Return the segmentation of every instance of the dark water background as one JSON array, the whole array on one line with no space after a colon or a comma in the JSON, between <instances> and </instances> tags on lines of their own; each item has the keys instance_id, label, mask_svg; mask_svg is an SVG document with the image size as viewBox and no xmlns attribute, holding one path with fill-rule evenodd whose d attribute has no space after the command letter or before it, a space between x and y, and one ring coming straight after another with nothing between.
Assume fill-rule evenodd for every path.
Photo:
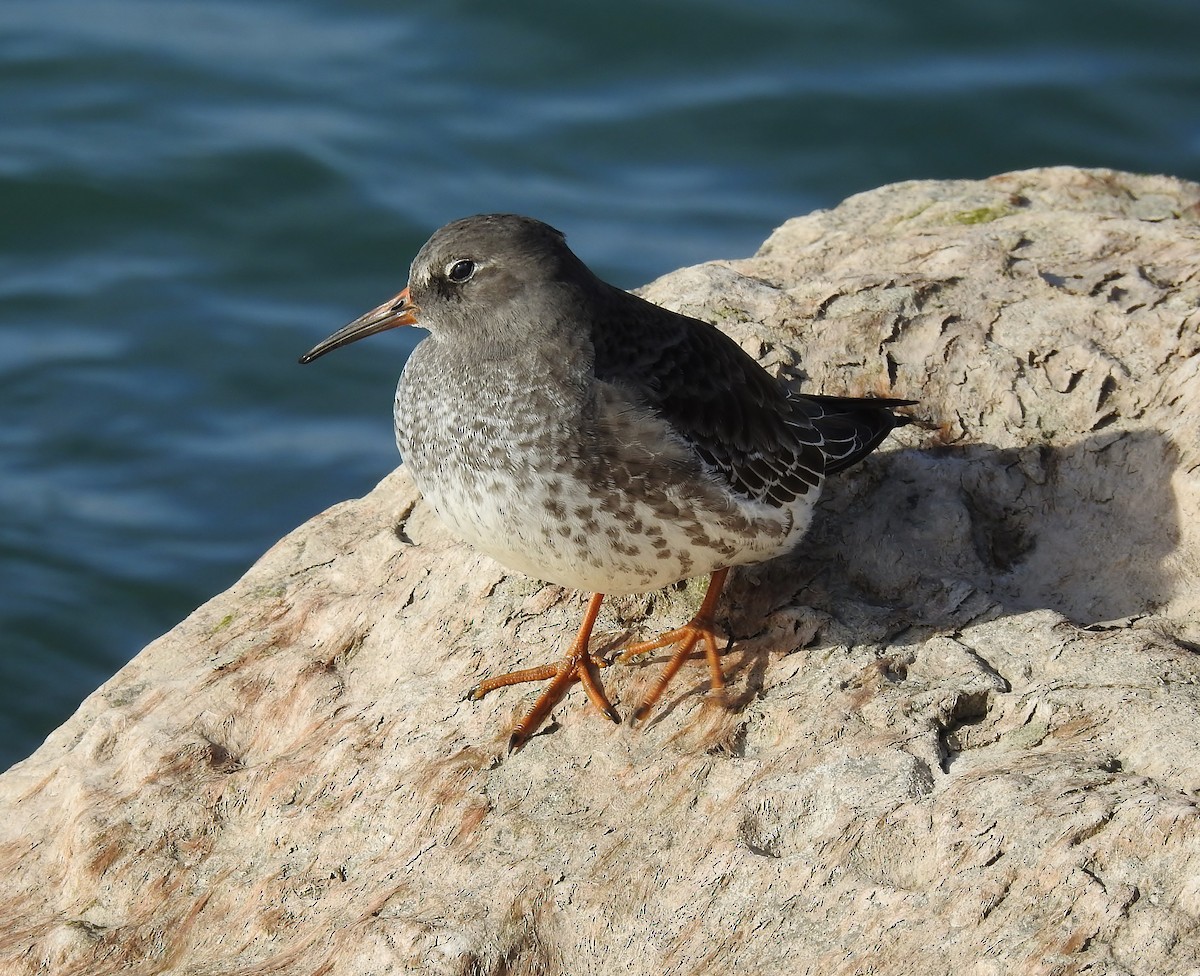
<instances>
[{"instance_id":1,"label":"dark water background","mask_svg":"<svg viewBox=\"0 0 1200 976\"><path fill-rule=\"evenodd\" d=\"M391 391L411 338L395 332L301 370L295 357L340 324L401 288L412 253L440 223L475 211L520 210L557 224L599 273L628 288L687 263L747 255L783 220L894 180L978 176L1049 163L1106 166L1200 178L1200 1L1050 0L771 2L385 3L380 0L2 0L0 21L0 769L25 756L93 690L148 642L237 578L277 538L332 503L367 492L396 462L390 426Z\"/></svg>"}]
</instances>

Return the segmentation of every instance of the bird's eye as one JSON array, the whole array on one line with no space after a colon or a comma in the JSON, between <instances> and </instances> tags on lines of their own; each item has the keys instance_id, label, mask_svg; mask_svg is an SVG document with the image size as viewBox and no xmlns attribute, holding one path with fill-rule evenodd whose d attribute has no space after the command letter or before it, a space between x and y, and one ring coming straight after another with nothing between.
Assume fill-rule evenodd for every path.
<instances>
[{"instance_id":1,"label":"bird's eye","mask_svg":"<svg viewBox=\"0 0 1200 976\"><path fill-rule=\"evenodd\" d=\"M461 259L453 262L446 267L446 275L449 280L456 283L463 283L472 277L476 270L476 266L474 262L468 259Z\"/></svg>"}]
</instances>

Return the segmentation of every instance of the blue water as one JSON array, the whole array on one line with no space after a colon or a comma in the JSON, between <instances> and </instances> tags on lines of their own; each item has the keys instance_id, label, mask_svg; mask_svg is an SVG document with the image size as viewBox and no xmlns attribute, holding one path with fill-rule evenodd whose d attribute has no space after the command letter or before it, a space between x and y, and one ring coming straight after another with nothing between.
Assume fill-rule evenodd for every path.
<instances>
[{"instance_id":1,"label":"blue water","mask_svg":"<svg viewBox=\"0 0 1200 976\"><path fill-rule=\"evenodd\" d=\"M686 263L748 255L782 220L893 180L977 176L1058 162L1200 176L1200 2L1147 0L1138 3L996 0L960 4L850 0L838 4L669 2L416 4L306 0L5 0L0 6L0 756L0 769L30 753L85 697L148 642L237 578L278 537L332 503L367 492L395 463L389 404L407 339L397 332L300 369L295 358L318 339L403 286L411 254L440 223L476 211L517 210L565 229L575 249L605 277L630 288Z\"/></svg>"}]
</instances>

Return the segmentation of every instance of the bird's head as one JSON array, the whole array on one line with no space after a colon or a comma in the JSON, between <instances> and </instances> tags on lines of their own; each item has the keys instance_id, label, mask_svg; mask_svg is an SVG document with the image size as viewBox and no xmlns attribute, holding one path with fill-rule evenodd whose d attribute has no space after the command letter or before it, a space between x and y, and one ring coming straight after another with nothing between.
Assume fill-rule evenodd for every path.
<instances>
[{"instance_id":1,"label":"bird's head","mask_svg":"<svg viewBox=\"0 0 1200 976\"><path fill-rule=\"evenodd\" d=\"M568 247L561 232L535 219L511 214L491 214L464 218L440 228L418 252L411 266L408 286L392 298L339 330L300 358L305 364L336 348L378 332L405 325L418 325L437 337L508 349L538 341L545 334L569 326L572 317L564 313L576 291L595 279Z\"/></svg>"}]
</instances>

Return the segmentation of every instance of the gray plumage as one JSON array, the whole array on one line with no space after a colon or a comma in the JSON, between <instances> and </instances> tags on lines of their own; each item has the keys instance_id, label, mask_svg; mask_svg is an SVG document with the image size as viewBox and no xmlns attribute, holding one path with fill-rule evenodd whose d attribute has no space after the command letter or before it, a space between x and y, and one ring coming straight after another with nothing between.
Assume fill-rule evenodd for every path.
<instances>
[{"instance_id":1,"label":"gray plumage","mask_svg":"<svg viewBox=\"0 0 1200 976\"><path fill-rule=\"evenodd\" d=\"M567 247L561 233L540 222L511 214L459 220L439 230L414 258L408 287L421 324L432 333L415 349L398 386L395 410L398 444L422 492L456 533L515 570L575 588L612 593L644 591L727 566L766 560L792 547L805 531L823 477L867 455L897 422L890 408L903 402L790 396L737 345L710 324L653 305L597 279ZM464 260L475 265L469 279L452 282L446 272Z\"/></svg>"}]
</instances>

